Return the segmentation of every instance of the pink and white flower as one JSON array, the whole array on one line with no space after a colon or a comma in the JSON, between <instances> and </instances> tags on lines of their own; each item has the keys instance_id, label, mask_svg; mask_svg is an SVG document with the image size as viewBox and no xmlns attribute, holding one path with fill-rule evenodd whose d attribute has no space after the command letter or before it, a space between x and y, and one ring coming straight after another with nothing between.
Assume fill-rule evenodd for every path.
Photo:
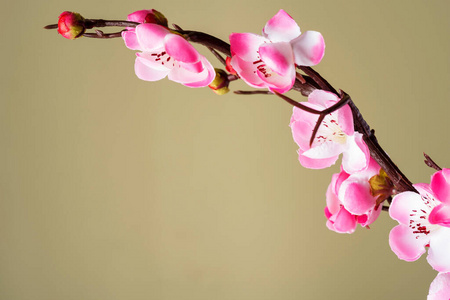
<instances>
[{"instance_id":1,"label":"pink and white flower","mask_svg":"<svg viewBox=\"0 0 450 300\"><path fill-rule=\"evenodd\" d=\"M419 193L409 192L404 192L399 194L394 197L389 210L391 217L399 222L399 225L392 229L389 236L389 243L393 251L400 259L408 261L415 261L426 251L424 247L429 247L427 259L431 266L436 270L440 272L450 272L450 169L444 169L437 172L432 176L430 185L426 184L415 184L414 186Z\"/></svg>"},{"instance_id":2,"label":"pink and white flower","mask_svg":"<svg viewBox=\"0 0 450 300\"><path fill-rule=\"evenodd\" d=\"M370 156L368 148L362 139L362 135L354 130L353 118L351 110L347 104L345 106L334 112L326 116L322 122L311 146L310 145L310 139L314 128L318 119L318 115L312 114L304 111L294 106L290 124L294 140L299 145L299 160L303 167L314 169L320 169L328 167L334 164L342 152L343 154L342 165L344 170L348 173L354 173L365 169L368 165ZM315 90L308 96L308 102L302 103L311 108L318 110L326 109L339 101L338 97L335 94L321 90Z\"/></svg>"},{"instance_id":3,"label":"pink and white flower","mask_svg":"<svg viewBox=\"0 0 450 300\"><path fill-rule=\"evenodd\" d=\"M182 84L189 87L202 87L207 86L215 79L215 71L213 67L205 57L199 54L197 50L187 41L179 35L171 33L167 28L153 23L145 23L137 26L134 33L123 35L126 45L131 49L143 51L138 53L135 63L135 73L140 79L148 81L156 81L167 77L171 80Z\"/></svg>"},{"instance_id":4,"label":"pink and white flower","mask_svg":"<svg viewBox=\"0 0 450 300\"><path fill-rule=\"evenodd\" d=\"M428 300L449 300L450 298L450 273L439 273L433 281L430 286L429 293L427 299Z\"/></svg>"},{"instance_id":5,"label":"pink and white flower","mask_svg":"<svg viewBox=\"0 0 450 300\"><path fill-rule=\"evenodd\" d=\"M298 25L284 10L281 10L267 22L263 30L263 36L250 33L231 33L230 40L232 57L231 64L241 78L249 85L256 88L269 88L269 90L283 93L291 89L296 79L296 74L295 65L308 66L312 66L318 64L324 56L325 44L322 36L319 32L313 31L308 31L302 34Z\"/></svg>"},{"instance_id":6,"label":"pink and white flower","mask_svg":"<svg viewBox=\"0 0 450 300\"><path fill-rule=\"evenodd\" d=\"M339 173L333 175L332 180L327 190L326 197L327 205L325 209L325 215L327 218L327 227L331 230L341 233L352 233L355 231L357 224L366 227L375 221L378 217L381 211L381 206L375 209L377 197L371 195L371 187L369 181L372 177L378 174L381 168L372 158L368 168L360 172L349 174L343 170Z\"/></svg>"}]
</instances>

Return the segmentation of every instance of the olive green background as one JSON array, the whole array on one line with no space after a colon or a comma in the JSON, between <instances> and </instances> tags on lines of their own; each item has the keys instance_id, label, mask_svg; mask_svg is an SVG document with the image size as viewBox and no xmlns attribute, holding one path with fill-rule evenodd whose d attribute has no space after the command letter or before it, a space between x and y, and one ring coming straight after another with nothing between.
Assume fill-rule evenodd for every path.
<instances>
[{"instance_id":1,"label":"olive green background","mask_svg":"<svg viewBox=\"0 0 450 300\"><path fill-rule=\"evenodd\" d=\"M260 32L265 23L282 7L291 15L304 30L318 30L324 35L327 47L324 59L316 69L334 85L350 94L392 158L413 182L428 182L433 171L423 164L422 152L429 153L442 167L449 166L449 56L450 50L449 1L198 1L40 1L32 2L20 0L2 4L0 121L0 300L50 299L178 299L425 299L430 284L436 274L423 257L413 264L398 260L388 246L388 231L397 224L384 212L370 230L359 227L353 235L342 235L329 231L324 224L325 192L332 174L339 171L339 164L325 170L308 170L300 166L288 124L292 107L272 96L217 96L208 89L190 89L167 80L154 83L141 81L134 74L134 53L125 47L122 40L65 40L54 31L44 31L42 26L55 22L63 10L77 11L89 18L122 19L135 10L155 8L164 13L168 19L186 29L205 31L226 40L230 32ZM215 65L220 66L204 49L198 47ZM233 89L246 88L242 83L235 83Z\"/></svg>"}]
</instances>

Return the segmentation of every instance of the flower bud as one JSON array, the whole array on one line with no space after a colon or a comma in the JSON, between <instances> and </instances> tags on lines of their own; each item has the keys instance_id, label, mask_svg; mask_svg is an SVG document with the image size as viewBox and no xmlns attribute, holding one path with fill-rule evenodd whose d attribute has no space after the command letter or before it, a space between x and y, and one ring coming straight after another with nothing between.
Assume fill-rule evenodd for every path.
<instances>
[{"instance_id":1,"label":"flower bud","mask_svg":"<svg viewBox=\"0 0 450 300\"><path fill-rule=\"evenodd\" d=\"M166 27L168 27L168 21L166 17L161 13L158 11L154 9L152 9L150 13L147 14L145 18L144 23L152 23L160 25Z\"/></svg>"},{"instance_id":2,"label":"flower bud","mask_svg":"<svg viewBox=\"0 0 450 300\"><path fill-rule=\"evenodd\" d=\"M85 19L78 13L71 12L65 11L59 16L58 27L57 31L64 37L68 39L75 39L83 35L86 29L85 26Z\"/></svg>"},{"instance_id":3,"label":"flower bud","mask_svg":"<svg viewBox=\"0 0 450 300\"><path fill-rule=\"evenodd\" d=\"M229 84L228 75L224 70L215 68L216 75L214 79L209 86L216 94L221 95L225 94L229 92L229 87L228 89Z\"/></svg>"}]
</instances>

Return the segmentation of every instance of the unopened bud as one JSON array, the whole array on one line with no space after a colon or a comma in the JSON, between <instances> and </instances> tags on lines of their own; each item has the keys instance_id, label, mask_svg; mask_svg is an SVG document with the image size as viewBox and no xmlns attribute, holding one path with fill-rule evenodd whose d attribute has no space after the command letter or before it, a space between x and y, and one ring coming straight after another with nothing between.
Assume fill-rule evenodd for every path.
<instances>
[{"instance_id":1,"label":"unopened bud","mask_svg":"<svg viewBox=\"0 0 450 300\"><path fill-rule=\"evenodd\" d=\"M85 19L78 13L71 12L65 11L59 16L58 27L57 31L64 37L68 39L75 39L83 35L86 29L85 26Z\"/></svg>"},{"instance_id":2,"label":"unopened bud","mask_svg":"<svg viewBox=\"0 0 450 300\"><path fill-rule=\"evenodd\" d=\"M229 92L229 82L228 75L224 70L215 68L216 75L214 80L213 80L209 86L216 94L221 95L225 94Z\"/></svg>"}]
</instances>

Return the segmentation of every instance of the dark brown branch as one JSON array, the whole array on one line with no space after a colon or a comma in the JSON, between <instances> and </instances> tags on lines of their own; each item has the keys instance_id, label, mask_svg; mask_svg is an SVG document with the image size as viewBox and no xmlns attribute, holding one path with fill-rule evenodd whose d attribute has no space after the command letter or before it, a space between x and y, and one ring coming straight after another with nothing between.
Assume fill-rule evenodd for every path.
<instances>
[{"instance_id":1,"label":"dark brown branch","mask_svg":"<svg viewBox=\"0 0 450 300\"><path fill-rule=\"evenodd\" d=\"M425 160L424 161L427 166L434 169L438 171L440 171L443 169L435 163L426 153L423 153L423 154L425 158Z\"/></svg>"},{"instance_id":2,"label":"dark brown branch","mask_svg":"<svg viewBox=\"0 0 450 300\"><path fill-rule=\"evenodd\" d=\"M232 93L234 93L240 95L257 95L255 94L264 95L272 95L272 93L268 91L254 90L256 91L249 91L237 90Z\"/></svg>"},{"instance_id":3,"label":"dark brown branch","mask_svg":"<svg viewBox=\"0 0 450 300\"><path fill-rule=\"evenodd\" d=\"M127 30L124 30L120 32L107 34L106 34L99 30L96 30L96 33L84 33L83 35L84 37L93 38L103 39L116 38L121 37L121 33L125 31Z\"/></svg>"},{"instance_id":4,"label":"dark brown branch","mask_svg":"<svg viewBox=\"0 0 450 300\"><path fill-rule=\"evenodd\" d=\"M184 36L188 41L191 41L200 44L209 48L212 48L226 55L231 57L230 45L222 40L208 34L202 32L192 31L176 31L178 32Z\"/></svg>"},{"instance_id":5,"label":"dark brown branch","mask_svg":"<svg viewBox=\"0 0 450 300\"><path fill-rule=\"evenodd\" d=\"M328 91L338 95L338 93L334 87L330 84L317 72L310 67L302 66L298 66L298 68L302 70L302 71L313 79L319 86L322 90Z\"/></svg>"}]
</instances>

